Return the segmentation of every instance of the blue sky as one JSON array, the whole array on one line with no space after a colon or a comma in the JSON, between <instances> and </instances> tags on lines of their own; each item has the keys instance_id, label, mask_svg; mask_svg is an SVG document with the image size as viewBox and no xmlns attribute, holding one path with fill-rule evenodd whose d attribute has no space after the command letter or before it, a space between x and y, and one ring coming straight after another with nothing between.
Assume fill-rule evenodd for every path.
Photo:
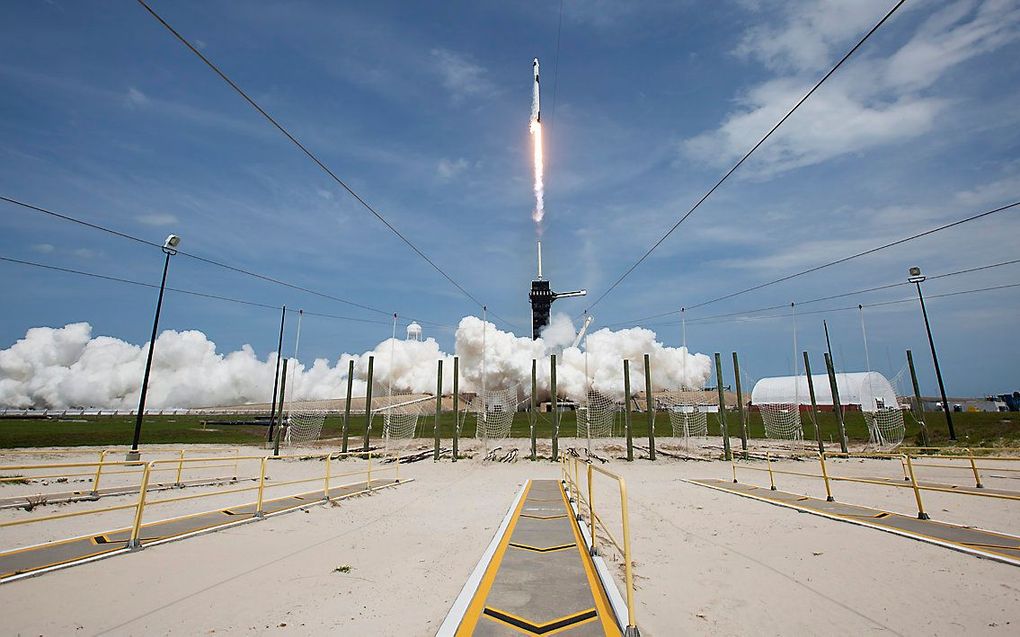
<instances>
[{"instance_id":1,"label":"blue sky","mask_svg":"<svg viewBox=\"0 0 1020 637\"><path fill-rule=\"evenodd\" d=\"M448 3L440 9L420 3L232 2L153 2L153 6L456 280L502 317L522 328L529 323L526 289L534 273L529 117L531 58L542 58L546 164L545 272L557 290L587 287L591 297L557 302L555 309L577 315L621 274L892 5L893 1L566 2L557 61L558 3ZM479 310L313 165L134 2L52 2L8 5L0 34L0 193L157 241L172 231L183 236L186 250L374 307L451 326ZM909 2L731 179L593 311L598 327L675 310L1020 199L1020 9L1011 1ZM689 312L688 343L695 352L739 351L750 377L790 372L793 323L787 318L695 323L694 318L804 300L901 281L911 264L935 274L1017 258L1020 210L1014 209L906 245ZM33 326L89 321L96 333L139 343L147 341L155 295L153 291L0 263L0 347L7 347ZM963 395L1018 389L1020 370L1014 350L1020 303L1017 288L931 300L930 308L949 393ZM159 251L0 204L0 255L157 283L162 263ZM390 335L386 317L177 257L169 278L175 287L381 322L307 318L302 331L302 358L364 351ZM161 327L202 330L225 352L250 342L261 356L275 349L278 316L272 311L170 293ZM936 390L918 307L906 303L866 309L871 367L894 375L912 347L927 394ZM797 346L812 351L821 367L822 318L828 318L837 362L846 369L865 368L857 311L800 317ZM928 282L928 295L1020 282L1020 264ZM810 305L804 311L908 298L909 287ZM646 322L670 345L681 337L675 316ZM450 351L453 329L425 326Z\"/></svg>"}]
</instances>

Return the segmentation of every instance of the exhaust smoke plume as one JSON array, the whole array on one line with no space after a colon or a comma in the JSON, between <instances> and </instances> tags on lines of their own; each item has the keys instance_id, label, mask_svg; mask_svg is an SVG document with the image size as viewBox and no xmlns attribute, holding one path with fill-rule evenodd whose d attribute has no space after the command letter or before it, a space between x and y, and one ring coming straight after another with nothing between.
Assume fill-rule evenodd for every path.
<instances>
[{"instance_id":1,"label":"exhaust smoke plume","mask_svg":"<svg viewBox=\"0 0 1020 637\"><path fill-rule=\"evenodd\" d=\"M460 359L461 391L472 392L482 388L482 360L485 356L485 387L496 390L517 385L530 390L532 359L537 359L539 400L549 397L549 353L558 353L557 392L561 398L583 401L588 385L616 400L623 399L622 359L629 359L633 374L643 374L643 354L650 354L653 389L677 388L681 383L700 387L712 372L709 357L662 345L651 330L637 328L614 331L603 329L587 335L588 379L585 375L585 350L571 345L575 331L566 315L556 315L540 340L504 332L474 316L463 317L456 332L455 350ZM73 323L60 328L34 327L12 346L0 352L0 407L134 409L137 403L147 348L106 336L93 336L89 323ZM249 344L230 354L217 353L215 344L200 331L167 331L158 336L147 402L152 409L225 406L270 402L277 353L260 358ZM288 381L288 401L344 398L346 391L348 361L355 360L354 396L365 395L369 355L374 357L374 391L381 396L391 384L395 393L430 393L435 392L437 360L444 359L443 392L452 392L452 354L444 353L432 337L422 341L386 340L365 354L341 354L334 363L320 357L308 367L291 358L295 373ZM643 382L637 382L633 390L643 389Z\"/></svg>"}]
</instances>

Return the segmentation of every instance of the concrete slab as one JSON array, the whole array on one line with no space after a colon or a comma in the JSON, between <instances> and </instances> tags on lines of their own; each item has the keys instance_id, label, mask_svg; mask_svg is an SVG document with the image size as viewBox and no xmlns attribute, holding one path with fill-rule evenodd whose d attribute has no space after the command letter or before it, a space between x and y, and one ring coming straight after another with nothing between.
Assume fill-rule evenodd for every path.
<instances>
[{"instance_id":1,"label":"concrete slab","mask_svg":"<svg viewBox=\"0 0 1020 637\"><path fill-rule=\"evenodd\" d=\"M830 518L876 529L923 541L974 555L1020 566L1020 536L1013 535L912 517L868 507L832 502L782 491L772 491L766 488L723 480L712 479L708 480L685 480L687 482Z\"/></svg>"},{"instance_id":2,"label":"concrete slab","mask_svg":"<svg viewBox=\"0 0 1020 637\"><path fill-rule=\"evenodd\" d=\"M103 533L47 543L0 553L0 583L43 572L129 551L130 528L122 528ZM248 504L142 524L140 540L143 546L172 540L255 519L256 502ZM263 504L263 514L269 516L324 501L323 491L311 492L266 500ZM330 488L330 499L339 499L366 492L369 485L365 482ZM394 480L372 480L371 486L373 490L400 484Z\"/></svg>"}]
</instances>

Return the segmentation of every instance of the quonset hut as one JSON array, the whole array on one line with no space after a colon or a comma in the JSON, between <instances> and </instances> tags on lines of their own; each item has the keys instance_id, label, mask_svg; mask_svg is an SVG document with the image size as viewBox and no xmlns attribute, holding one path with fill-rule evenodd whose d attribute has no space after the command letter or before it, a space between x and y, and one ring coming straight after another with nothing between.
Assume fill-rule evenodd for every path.
<instances>
[{"instance_id":1,"label":"quonset hut","mask_svg":"<svg viewBox=\"0 0 1020 637\"><path fill-rule=\"evenodd\" d=\"M895 390L887 378L878 372L835 373L841 407L871 412L899 407ZM806 375L762 378L754 385L751 395L751 407L771 404L810 405L810 396ZM828 375L812 375L816 401L820 409L831 410L833 402Z\"/></svg>"}]
</instances>

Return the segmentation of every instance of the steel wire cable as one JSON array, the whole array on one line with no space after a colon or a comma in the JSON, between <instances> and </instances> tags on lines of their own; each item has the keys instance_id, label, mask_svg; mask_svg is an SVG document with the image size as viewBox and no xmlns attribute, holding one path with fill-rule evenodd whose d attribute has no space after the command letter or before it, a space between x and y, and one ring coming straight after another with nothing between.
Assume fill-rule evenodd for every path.
<instances>
[{"instance_id":1,"label":"steel wire cable","mask_svg":"<svg viewBox=\"0 0 1020 637\"><path fill-rule=\"evenodd\" d=\"M136 1L181 43L196 56L304 154L388 229L470 300L480 307L485 305L455 280L402 233L388 220L364 199L289 131L251 97L223 71L163 18L158 14L143 0ZM492 311L494 317L509 325L520 328Z\"/></svg>"},{"instance_id":2,"label":"steel wire cable","mask_svg":"<svg viewBox=\"0 0 1020 637\"><path fill-rule=\"evenodd\" d=\"M590 305L585 310L590 311L628 276L685 221L760 147L764 144L767 139L801 107L807 100L904 4L905 0L900 0L813 86L750 150L749 150L661 237L601 295Z\"/></svg>"}]
</instances>

